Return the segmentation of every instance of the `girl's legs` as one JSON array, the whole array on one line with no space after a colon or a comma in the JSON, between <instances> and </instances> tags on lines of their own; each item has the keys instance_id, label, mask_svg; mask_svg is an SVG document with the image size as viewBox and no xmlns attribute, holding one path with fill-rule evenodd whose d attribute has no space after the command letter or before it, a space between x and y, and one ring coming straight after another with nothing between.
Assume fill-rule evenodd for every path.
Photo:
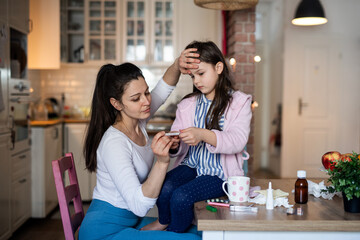
<instances>
[{"instance_id":1,"label":"girl's legs","mask_svg":"<svg viewBox=\"0 0 360 240\"><path fill-rule=\"evenodd\" d=\"M171 220L170 215L170 200L175 190L181 186L188 183L197 177L196 169L194 169L184 165L181 165L167 173L164 183L157 201L157 205L159 213L159 222L162 224L169 224L170 220Z\"/></svg>"},{"instance_id":2,"label":"girl's legs","mask_svg":"<svg viewBox=\"0 0 360 240\"><path fill-rule=\"evenodd\" d=\"M179 166L168 172L165 179L160 193L157 201L157 205L159 214L159 219L143 227L142 230L164 230L170 222L170 200L174 191L179 187L183 185L196 178L197 174L195 169L189 167L184 165L179 165Z\"/></svg>"},{"instance_id":3,"label":"girl's legs","mask_svg":"<svg viewBox=\"0 0 360 240\"><path fill-rule=\"evenodd\" d=\"M171 214L171 218L170 223L167 228L168 231L179 232L177 233L183 232L190 226L194 217L193 206L194 208L194 203L200 201L208 199L220 197L224 195L222 188L223 179L222 180L216 176L200 176L196 178L188 183L183 185L176 189L172 195L170 202Z\"/></svg>"}]
</instances>

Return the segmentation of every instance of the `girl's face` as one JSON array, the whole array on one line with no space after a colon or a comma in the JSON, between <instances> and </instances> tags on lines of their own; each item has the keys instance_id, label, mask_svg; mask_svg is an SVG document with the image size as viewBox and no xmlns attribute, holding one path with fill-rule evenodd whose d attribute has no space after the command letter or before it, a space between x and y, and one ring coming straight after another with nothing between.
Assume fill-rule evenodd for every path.
<instances>
[{"instance_id":1,"label":"girl's face","mask_svg":"<svg viewBox=\"0 0 360 240\"><path fill-rule=\"evenodd\" d=\"M205 95L207 99L212 100L214 99L215 93L215 87L219 77L219 74L221 74L223 70L223 63L219 62L215 65L203 62L199 62L199 68L195 69L190 69L191 73L190 75L193 81L194 86Z\"/></svg>"},{"instance_id":2,"label":"girl's face","mask_svg":"<svg viewBox=\"0 0 360 240\"><path fill-rule=\"evenodd\" d=\"M148 86L143 78L139 77L138 79L133 80L129 82L125 88L124 93L122 97L122 103L118 102L117 106L113 104L116 109L121 111L122 117L128 117L134 119L147 119L150 115L150 111L151 97Z\"/></svg>"}]
</instances>

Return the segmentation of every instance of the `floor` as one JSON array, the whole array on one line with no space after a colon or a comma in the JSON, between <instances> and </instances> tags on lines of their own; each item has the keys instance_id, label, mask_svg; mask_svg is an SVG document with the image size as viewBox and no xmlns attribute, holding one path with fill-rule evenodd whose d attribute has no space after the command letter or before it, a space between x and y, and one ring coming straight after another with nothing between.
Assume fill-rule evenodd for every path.
<instances>
[{"instance_id":1,"label":"floor","mask_svg":"<svg viewBox=\"0 0 360 240\"><path fill-rule=\"evenodd\" d=\"M59 208L57 207L54 211L49 214L46 218L41 219L35 218L31 218L16 231L9 240L35 240L33 239L40 240L63 240L65 239L64 235L63 230ZM89 207L90 202L84 202L83 205L85 213Z\"/></svg>"},{"instance_id":2,"label":"floor","mask_svg":"<svg viewBox=\"0 0 360 240\"><path fill-rule=\"evenodd\" d=\"M50 213L48 217L43 219L36 219L32 218L28 220L25 224L18 229L9 240L35 240L33 239L42 240L65 240L62 226L60 213L57 207L52 213ZM264 170L260 170L255 172L253 177L258 178L278 178L277 176L268 171ZM149 216L155 217L157 213L156 208L149 211ZM86 212L90 204L89 202L84 202L84 208L85 212Z\"/></svg>"}]
</instances>

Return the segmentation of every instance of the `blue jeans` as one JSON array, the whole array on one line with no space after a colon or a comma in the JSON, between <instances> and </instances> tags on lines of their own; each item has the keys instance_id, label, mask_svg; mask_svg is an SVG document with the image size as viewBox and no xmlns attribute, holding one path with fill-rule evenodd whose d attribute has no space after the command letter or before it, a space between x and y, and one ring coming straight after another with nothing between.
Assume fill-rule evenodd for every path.
<instances>
[{"instance_id":1,"label":"blue jeans","mask_svg":"<svg viewBox=\"0 0 360 240\"><path fill-rule=\"evenodd\" d=\"M179 166L168 172L164 181L163 186L157 201L157 205L159 212L159 222L162 224L169 224L166 231L179 232L177 233L185 232L191 224L194 217L194 213L193 210L195 202L220 197L225 195L222 189L223 180L215 176L203 175L205 176L197 176L196 169L183 165L179 165Z\"/></svg>"},{"instance_id":2,"label":"blue jeans","mask_svg":"<svg viewBox=\"0 0 360 240\"><path fill-rule=\"evenodd\" d=\"M80 227L79 234L79 240L104 239L110 239L114 240L118 239L125 240L160 240L164 239L185 240L201 240L202 232L197 231L196 227L192 227L187 233L177 233L165 231L139 231L140 228L157 219L154 218L140 218L128 210L115 207L104 201L94 199L91 204Z\"/></svg>"}]
</instances>

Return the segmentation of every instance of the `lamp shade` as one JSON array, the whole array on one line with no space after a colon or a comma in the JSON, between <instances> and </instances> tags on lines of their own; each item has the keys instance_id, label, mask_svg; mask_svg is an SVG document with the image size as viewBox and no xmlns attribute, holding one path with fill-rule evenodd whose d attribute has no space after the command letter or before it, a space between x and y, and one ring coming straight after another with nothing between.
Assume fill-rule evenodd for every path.
<instances>
[{"instance_id":1,"label":"lamp shade","mask_svg":"<svg viewBox=\"0 0 360 240\"><path fill-rule=\"evenodd\" d=\"M326 19L324 11L322 6L319 0L302 0L298 6L295 15L294 19L292 20L292 24L296 25L305 26L319 25L327 23L328 20Z\"/></svg>"},{"instance_id":2,"label":"lamp shade","mask_svg":"<svg viewBox=\"0 0 360 240\"><path fill-rule=\"evenodd\" d=\"M195 5L205 8L217 10L238 10L250 8L255 7L258 2L258 0L194 0Z\"/></svg>"}]
</instances>

